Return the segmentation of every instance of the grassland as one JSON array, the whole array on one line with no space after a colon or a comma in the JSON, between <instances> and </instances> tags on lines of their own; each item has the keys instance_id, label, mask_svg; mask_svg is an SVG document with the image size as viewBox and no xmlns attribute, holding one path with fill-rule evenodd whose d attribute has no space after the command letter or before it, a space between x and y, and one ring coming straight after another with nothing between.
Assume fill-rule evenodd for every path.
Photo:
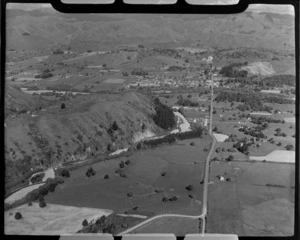
<instances>
[{"instance_id":1,"label":"grassland","mask_svg":"<svg viewBox=\"0 0 300 240\"><path fill-rule=\"evenodd\" d=\"M172 233L176 235L174 236L185 236L186 234L193 233L199 233L199 221L198 219L194 219L170 217L166 217L164 218L158 219L151 222L132 232L133 233Z\"/></svg>"},{"instance_id":2,"label":"grassland","mask_svg":"<svg viewBox=\"0 0 300 240\"><path fill-rule=\"evenodd\" d=\"M78 169L71 172L71 177L53 193L46 195L46 202L63 205L74 206L112 209L113 211L124 212L129 210L136 206L138 210L152 212L156 214L163 213L174 213L197 214L201 213L202 186L200 183L203 177L203 170L207 152L202 150L209 147L210 140L208 136L203 136L203 139L197 139L180 141L174 144L162 146L155 149L142 150L135 153L131 156L108 160L104 162L97 163L92 166L96 173L95 177L87 178L85 175L86 168ZM122 160L125 161L130 160L130 164L123 169L126 178L122 178L114 172L119 169L119 165ZM174 202L163 202L161 198L177 196L178 200ZM195 187L191 192L185 189L190 183ZM109 179L104 179L105 174L109 174ZM133 197L127 197L128 192L132 193ZM195 146L190 146L191 141L195 143ZM193 200L187 195L193 194ZM165 171L165 176L160 175ZM159 193L155 190L163 190Z\"/></svg>"},{"instance_id":3,"label":"grassland","mask_svg":"<svg viewBox=\"0 0 300 240\"><path fill-rule=\"evenodd\" d=\"M233 233L242 236L289 236L293 235L294 194L295 176L295 165L291 164L236 162L227 163L225 162L211 162L210 176L209 195L208 221L207 230L208 233L222 232L220 233ZM220 181L216 176L221 175L226 178L230 178L230 181Z\"/></svg>"}]
</instances>

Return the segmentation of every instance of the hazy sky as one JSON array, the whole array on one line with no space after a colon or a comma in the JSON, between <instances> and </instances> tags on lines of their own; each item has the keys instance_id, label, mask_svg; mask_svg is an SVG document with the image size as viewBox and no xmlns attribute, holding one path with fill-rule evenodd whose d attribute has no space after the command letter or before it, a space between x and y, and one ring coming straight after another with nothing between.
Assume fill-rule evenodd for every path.
<instances>
[{"instance_id":1,"label":"hazy sky","mask_svg":"<svg viewBox=\"0 0 300 240\"><path fill-rule=\"evenodd\" d=\"M247 11L260 12L270 12L282 14L287 14L294 15L294 9L292 5L278 5L258 4L251 4L247 10ZM49 4L34 4L28 3L24 4L14 3L8 3L6 8L11 8L27 10L31 10L39 8L50 7L52 6ZM195 4L225 4L233 4L237 3L238 0L186 0L190 3ZM87 3L110 3L114 1L115 0L62 0L63 2L68 3L78 3L82 2ZM158 3L172 3L177 0L143 0L145 3L145 1ZM127 0L125 1L130 2L132 3L142 1L140 0Z\"/></svg>"}]
</instances>

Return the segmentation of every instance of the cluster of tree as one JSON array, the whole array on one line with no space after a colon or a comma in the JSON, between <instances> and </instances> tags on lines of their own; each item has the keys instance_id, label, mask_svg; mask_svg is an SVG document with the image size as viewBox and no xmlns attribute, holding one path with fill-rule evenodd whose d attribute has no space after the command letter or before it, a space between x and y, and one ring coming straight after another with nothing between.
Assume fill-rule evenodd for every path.
<instances>
[{"instance_id":1,"label":"cluster of tree","mask_svg":"<svg viewBox=\"0 0 300 240\"><path fill-rule=\"evenodd\" d=\"M170 144L176 141L176 139L174 135L172 134L170 134L161 138L156 139L146 140L142 143L145 145L151 147L155 147L159 145L164 143L168 143Z\"/></svg>"},{"instance_id":2,"label":"cluster of tree","mask_svg":"<svg viewBox=\"0 0 300 240\"><path fill-rule=\"evenodd\" d=\"M223 75L224 76L229 77L233 77L246 78L248 73L246 70L237 70L238 67L244 66L248 64L247 62L243 63L233 63L229 65L222 67L222 68L219 73Z\"/></svg>"},{"instance_id":3,"label":"cluster of tree","mask_svg":"<svg viewBox=\"0 0 300 240\"><path fill-rule=\"evenodd\" d=\"M45 173L39 173L41 174L37 174L32 177L30 181L32 182L30 183L36 183L41 182L45 175Z\"/></svg>"},{"instance_id":4,"label":"cluster of tree","mask_svg":"<svg viewBox=\"0 0 300 240\"><path fill-rule=\"evenodd\" d=\"M292 99L288 99L282 96L272 95L263 95L262 98L263 102L271 103L286 104L294 104L294 101Z\"/></svg>"},{"instance_id":5,"label":"cluster of tree","mask_svg":"<svg viewBox=\"0 0 300 240\"><path fill-rule=\"evenodd\" d=\"M238 138L237 139L237 135L233 134L230 134L228 138L224 140L226 141L223 142L236 142Z\"/></svg>"},{"instance_id":6,"label":"cluster of tree","mask_svg":"<svg viewBox=\"0 0 300 240\"><path fill-rule=\"evenodd\" d=\"M277 132L273 135L278 136L286 137L287 136L283 131L282 133L280 128L277 128L275 131Z\"/></svg>"},{"instance_id":7,"label":"cluster of tree","mask_svg":"<svg viewBox=\"0 0 300 240\"><path fill-rule=\"evenodd\" d=\"M255 127L250 128L245 126L246 127L242 127L238 130L240 131L247 135L249 135L258 139L262 138L266 138L267 137L262 131L267 127L267 123L262 124L264 125L259 125Z\"/></svg>"},{"instance_id":8,"label":"cluster of tree","mask_svg":"<svg viewBox=\"0 0 300 240\"><path fill-rule=\"evenodd\" d=\"M50 71L49 69L45 69L42 73L35 76L35 78L40 78L45 79L53 76L53 75Z\"/></svg>"},{"instance_id":9,"label":"cluster of tree","mask_svg":"<svg viewBox=\"0 0 300 240\"><path fill-rule=\"evenodd\" d=\"M116 228L116 227L114 223L114 219L115 215L113 214L108 217L107 217L104 215L98 219L94 222L88 223L89 222L85 219L82 224L83 226L83 228L77 232L80 233L108 233L112 234L115 232Z\"/></svg>"},{"instance_id":10,"label":"cluster of tree","mask_svg":"<svg viewBox=\"0 0 300 240\"><path fill-rule=\"evenodd\" d=\"M171 108L161 103L159 99L157 97L154 101L155 109L156 113L153 117L155 124L162 128L166 130L175 127L176 124L175 117L174 113Z\"/></svg>"},{"instance_id":11,"label":"cluster of tree","mask_svg":"<svg viewBox=\"0 0 300 240\"><path fill-rule=\"evenodd\" d=\"M144 77L148 75L148 71L140 69L135 69L131 71L131 75L143 76Z\"/></svg>"},{"instance_id":12,"label":"cluster of tree","mask_svg":"<svg viewBox=\"0 0 300 240\"><path fill-rule=\"evenodd\" d=\"M64 54L64 51L60 49L57 49L53 51L53 54Z\"/></svg>"},{"instance_id":13,"label":"cluster of tree","mask_svg":"<svg viewBox=\"0 0 300 240\"><path fill-rule=\"evenodd\" d=\"M188 139L199 138L201 137L203 133L203 129L200 127L198 127L196 128L191 131L184 132L178 133L173 134L177 139L182 140Z\"/></svg>"},{"instance_id":14,"label":"cluster of tree","mask_svg":"<svg viewBox=\"0 0 300 240\"><path fill-rule=\"evenodd\" d=\"M165 197L163 197L162 201L165 202L171 201L169 202L177 201L178 197L177 199L177 196L173 196L169 198Z\"/></svg>"},{"instance_id":15,"label":"cluster of tree","mask_svg":"<svg viewBox=\"0 0 300 240\"><path fill-rule=\"evenodd\" d=\"M260 85L263 85L269 87L281 87L284 85L291 86L295 86L296 82L296 79L294 75L273 75L275 76L266 77L262 80L259 82L261 82Z\"/></svg>"},{"instance_id":16,"label":"cluster of tree","mask_svg":"<svg viewBox=\"0 0 300 240\"><path fill-rule=\"evenodd\" d=\"M175 103L181 106L197 107L200 105L196 102L194 102L189 99L184 99L182 98L180 99Z\"/></svg>"},{"instance_id":17,"label":"cluster of tree","mask_svg":"<svg viewBox=\"0 0 300 240\"><path fill-rule=\"evenodd\" d=\"M68 178L70 177L69 169L68 171L66 168L59 168L58 170L57 168L56 175L58 176L60 176Z\"/></svg>"},{"instance_id":18,"label":"cluster of tree","mask_svg":"<svg viewBox=\"0 0 300 240\"><path fill-rule=\"evenodd\" d=\"M266 122L269 123L284 123L284 120L276 119L271 118L263 116L251 116L251 121L252 123L261 125ZM250 117L250 114L249 115Z\"/></svg>"},{"instance_id":19,"label":"cluster of tree","mask_svg":"<svg viewBox=\"0 0 300 240\"><path fill-rule=\"evenodd\" d=\"M248 154L248 148L250 144L251 146L251 143L248 143L247 139L245 138L243 139L238 140L238 142L237 142L232 146L235 148L239 151L244 154Z\"/></svg>"},{"instance_id":20,"label":"cluster of tree","mask_svg":"<svg viewBox=\"0 0 300 240\"><path fill-rule=\"evenodd\" d=\"M95 173L94 169L91 167L87 169L86 176L89 177L94 176L96 172Z\"/></svg>"},{"instance_id":21,"label":"cluster of tree","mask_svg":"<svg viewBox=\"0 0 300 240\"><path fill-rule=\"evenodd\" d=\"M171 66L166 70L171 71L183 71L187 68L184 67L172 65L173 66Z\"/></svg>"}]
</instances>

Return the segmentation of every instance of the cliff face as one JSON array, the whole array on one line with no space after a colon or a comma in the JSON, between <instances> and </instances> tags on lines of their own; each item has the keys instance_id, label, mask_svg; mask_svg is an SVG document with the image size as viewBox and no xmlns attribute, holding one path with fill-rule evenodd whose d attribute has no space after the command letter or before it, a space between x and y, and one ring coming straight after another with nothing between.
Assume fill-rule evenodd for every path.
<instances>
[{"instance_id":1,"label":"cliff face","mask_svg":"<svg viewBox=\"0 0 300 240\"><path fill-rule=\"evenodd\" d=\"M79 96L66 102L66 108L61 109L60 104L55 105L33 113L22 113L6 121L5 134L5 150L7 173L8 177L16 176L38 165L45 166L54 165L76 159L77 160L95 157L99 154L127 147L136 140L135 136L144 132L160 133L162 130L157 127L153 122L152 117L155 113L150 101L147 97L137 93L123 93L110 95L98 94L93 94L86 96Z\"/></svg>"}]
</instances>

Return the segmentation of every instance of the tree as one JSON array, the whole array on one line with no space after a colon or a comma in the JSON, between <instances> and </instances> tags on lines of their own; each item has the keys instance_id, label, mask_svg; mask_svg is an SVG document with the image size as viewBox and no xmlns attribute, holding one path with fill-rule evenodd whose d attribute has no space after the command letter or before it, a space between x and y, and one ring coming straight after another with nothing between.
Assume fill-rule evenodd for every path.
<instances>
[{"instance_id":1,"label":"tree","mask_svg":"<svg viewBox=\"0 0 300 240\"><path fill-rule=\"evenodd\" d=\"M228 161L232 161L234 158L231 154L226 160Z\"/></svg>"},{"instance_id":2,"label":"tree","mask_svg":"<svg viewBox=\"0 0 300 240\"><path fill-rule=\"evenodd\" d=\"M124 168L125 167L125 163L126 162L122 161L121 162L119 165L120 168Z\"/></svg>"},{"instance_id":3,"label":"tree","mask_svg":"<svg viewBox=\"0 0 300 240\"><path fill-rule=\"evenodd\" d=\"M85 226L83 227L88 226L88 222L85 218L84 221L83 220L82 225Z\"/></svg>"},{"instance_id":4,"label":"tree","mask_svg":"<svg viewBox=\"0 0 300 240\"><path fill-rule=\"evenodd\" d=\"M61 109L65 109L66 105L65 107L65 103L62 103L61 105Z\"/></svg>"},{"instance_id":5,"label":"tree","mask_svg":"<svg viewBox=\"0 0 300 240\"><path fill-rule=\"evenodd\" d=\"M39 207L42 208L46 207L46 203L45 200L41 200L43 201L39 201Z\"/></svg>"},{"instance_id":6,"label":"tree","mask_svg":"<svg viewBox=\"0 0 300 240\"><path fill-rule=\"evenodd\" d=\"M186 187L186 188L188 191L192 191L193 189L193 184L192 186L191 184Z\"/></svg>"},{"instance_id":7,"label":"tree","mask_svg":"<svg viewBox=\"0 0 300 240\"><path fill-rule=\"evenodd\" d=\"M132 198L133 196L132 192L128 192L130 193L127 193L127 197Z\"/></svg>"},{"instance_id":8,"label":"tree","mask_svg":"<svg viewBox=\"0 0 300 240\"><path fill-rule=\"evenodd\" d=\"M115 122L117 121L114 121L112 127L113 130L116 131L120 128L119 127L117 123Z\"/></svg>"},{"instance_id":9,"label":"tree","mask_svg":"<svg viewBox=\"0 0 300 240\"><path fill-rule=\"evenodd\" d=\"M15 219L18 220L22 218L22 216L20 212L17 212L15 215Z\"/></svg>"},{"instance_id":10,"label":"tree","mask_svg":"<svg viewBox=\"0 0 300 240\"><path fill-rule=\"evenodd\" d=\"M160 174L162 175L160 176L165 176L166 174L166 172L164 172Z\"/></svg>"},{"instance_id":11,"label":"tree","mask_svg":"<svg viewBox=\"0 0 300 240\"><path fill-rule=\"evenodd\" d=\"M107 173L104 177L104 179L109 179L109 175Z\"/></svg>"},{"instance_id":12,"label":"tree","mask_svg":"<svg viewBox=\"0 0 300 240\"><path fill-rule=\"evenodd\" d=\"M293 145L289 144L288 145L287 144L285 148L287 149L285 150L292 150L294 148Z\"/></svg>"},{"instance_id":13,"label":"tree","mask_svg":"<svg viewBox=\"0 0 300 240\"><path fill-rule=\"evenodd\" d=\"M190 146L195 146L195 144L196 143L192 142L191 141Z\"/></svg>"},{"instance_id":14,"label":"tree","mask_svg":"<svg viewBox=\"0 0 300 240\"><path fill-rule=\"evenodd\" d=\"M129 165L130 164L130 160L128 160L124 162L126 163L124 164Z\"/></svg>"}]
</instances>

